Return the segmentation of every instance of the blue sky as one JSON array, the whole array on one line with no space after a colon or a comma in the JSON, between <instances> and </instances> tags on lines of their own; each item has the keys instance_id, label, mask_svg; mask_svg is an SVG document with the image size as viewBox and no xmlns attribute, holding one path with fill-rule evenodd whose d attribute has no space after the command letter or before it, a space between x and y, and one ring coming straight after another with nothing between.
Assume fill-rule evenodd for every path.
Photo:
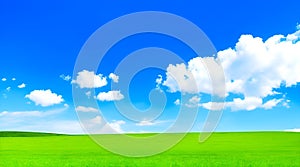
<instances>
[{"instance_id":1,"label":"blue sky","mask_svg":"<svg viewBox=\"0 0 300 167\"><path fill-rule=\"evenodd\" d=\"M126 14L144 11L159 11L173 13L190 21L202 29L212 42L217 52L216 57L220 59L225 74L226 92L226 104L216 131L282 130L299 130L300 124L299 100L300 80L298 72L300 65L299 51L300 43L298 2L288 0L269 3L257 1L246 2L232 1L219 2L215 1L205 2L191 1L187 2L179 1L153 1L141 2L131 1L93 2L89 3L79 2L55 2L23 1L0 2L0 18L1 22L0 31L0 130L12 130L41 131L67 133L82 133L75 108L79 114L84 113L90 124L106 121L104 128L108 125L120 132L126 132L163 131L174 123L181 105L184 113L190 110L198 110L198 115L191 131L200 131L209 112L211 94L208 89L204 88L209 83L206 76L196 76L198 91L192 91L189 86L178 90L169 74L173 73L176 77L181 78L180 74L195 74L195 69L204 70L200 62L208 60L196 54L185 44L168 36L152 33L138 34L121 40L109 50L103 59L97 71L86 70L73 72L77 57L82 47L89 37L100 27L112 20ZM156 95L163 93L167 99L165 111L156 120L150 120L146 117L139 121L133 121L121 115L115 106L117 102L124 108L129 105L125 90L121 89L123 79L121 74L115 73L115 69L123 58L135 51L146 47L158 47L170 50L180 56L186 63L182 64L172 60L162 69L150 68L139 72L131 81L129 91L131 103L139 110L145 110L151 106L148 96L151 90L158 91ZM74 104L73 100L72 87L83 92L87 102L83 104ZM181 101L181 95L185 96L192 101L176 104ZM89 101L96 101L99 106L89 105ZM95 83L91 84L87 79L95 77ZM89 92L95 90L95 97L89 96ZM166 60L162 54L160 61ZM161 80L157 80L159 75L163 76ZM102 115L97 115L100 108ZM153 110L158 110L154 105ZM188 82L183 79L182 83ZM195 68L191 65L196 64Z\"/></svg>"}]
</instances>

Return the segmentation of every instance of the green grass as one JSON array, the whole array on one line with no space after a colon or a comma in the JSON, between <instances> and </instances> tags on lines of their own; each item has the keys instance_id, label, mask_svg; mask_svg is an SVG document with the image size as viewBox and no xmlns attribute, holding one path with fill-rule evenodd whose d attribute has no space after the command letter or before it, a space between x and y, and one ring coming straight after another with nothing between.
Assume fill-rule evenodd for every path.
<instances>
[{"instance_id":1,"label":"green grass","mask_svg":"<svg viewBox=\"0 0 300 167\"><path fill-rule=\"evenodd\" d=\"M16 133L17 134L10 133L13 137L8 137L8 131L5 135L1 134L0 141L0 167L11 166L97 166L275 166L285 166L289 167L294 166L300 167L300 133L282 132L259 132L237 133L214 133L205 143L198 143L199 134L195 133L188 134L181 142L171 149L158 155L142 158L133 158L125 157L113 154L96 145L88 136L76 136L47 134L39 135L32 133L34 137L24 137L24 134ZM138 135L143 137L145 135Z\"/></svg>"}]
</instances>

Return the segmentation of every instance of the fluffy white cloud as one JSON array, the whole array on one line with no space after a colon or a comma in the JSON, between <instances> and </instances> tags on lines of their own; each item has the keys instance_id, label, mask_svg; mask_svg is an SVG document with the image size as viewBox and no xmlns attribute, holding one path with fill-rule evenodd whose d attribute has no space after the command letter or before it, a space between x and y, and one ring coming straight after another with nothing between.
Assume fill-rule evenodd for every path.
<instances>
[{"instance_id":1,"label":"fluffy white cloud","mask_svg":"<svg viewBox=\"0 0 300 167\"><path fill-rule=\"evenodd\" d=\"M97 95L97 99L101 101L116 101L121 100L125 97L123 96L125 95L121 94L120 90L114 90L112 91L105 92L101 92Z\"/></svg>"},{"instance_id":2,"label":"fluffy white cloud","mask_svg":"<svg viewBox=\"0 0 300 167\"><path fill-rule=\"evenodd\" d=\"M109 126L118 133L124 133L124 131L121 127L121 125L127 124L126 123L126 122L122 120L118 120L108 123Z\"/></svg>"},{"instance_id":3,"label":"fluffy white cloud","mask_svg":"<svg viewBox=\"0 0 300 167\"><path fill-rule=\"evenodd\" d=\"M4 81L8 80L5 78L0 79L3 81Z\"/></svg>"},{"instance_id":4,"label":"fluffy white cloud","mask_svg":"<svg viewBox=\"0 0 300 167\"><path fill-rule=\"evenodd\" d=\"M203 58L199 57L190 60L187 65L183 64L169 65L166 74L166 79L163 83L164 86L167 86L170 92L176 92L189 93L193 94L198 93L203 93L212 94L212 85L206 69L205 64L214 64L211 62L220 62L223 68L225 76L226 91L227 97L229 94L244 95L244 99L237 98L227 104L234 110L244 109L248 110L252 110L259 107L265 109L269 109L277 105L282 101L279 99L274 99L263 104L262 102L264 98L277 94L279 94L273 90L283 87L290 87L300 82L300 76L297 71L300 71L300 30L286 36L280 35L275 35L264 41L261 38L250 35L242 35L234 48L229 48L223 51L219 51L216 58L210 57ZM282 105L288 106L286 103ZM219 88L214 86L214 88L220 89Z\"/></svg>"},{"instance_id":5,"label":"fluffy white cloud","mask_svg":"<svg viewBox=\"0 0 300 167\"><path fill-rule=\"evenodd\" d=\"M176 99L174 102L175 105L180 105L180 99Z\"/></svg>"},{"instance_id":6,"label":"fluffy white cloud","mask_svg":"<svg viewBox=\"0 0 300 167\"><path fill-rule=\"evenodd\" d=\"M186 106L191 108L200 106L200 103L199 103L201 99L199 98L201 97L194 95L196 96L191 97L188 102L188 103L185 104Z\"/></svg>"},{"instance_id":7,"label":"fluffy white cloud","mask_svg":"<svg viewBox=\"0 0 300 167\"><path fill-rule=\"evenodd\" d=\"M300 37L300 30L292 34L286 36L280 35L276 35L268 39L264 42L261 38L248 35L242 35L239 40L234 49L230 48L226 50L218 52L218 56L224 69L226 77L226 84L228 92L236 93L240 93L245 96L266 97L274 94L273 89L278 88L281 86L289 87L300 82L300 77L297 73L300 69L300 57L298 53L300 52L300 42L298 42Z\"/></svg>"},{"instance_id":8,"label":"fluffy white cloud","mask_svg":"<svg viewBox=\"0 0 300 167\"><path fill-rule=\"evenodd\" d=\"M113 82L118 83L119 79L119 76L113 73L111 73L110 72L109 77Z\"/></svg>"},{"instance_id":9,"label":"fluffy white cloud","mask_svg":"<svg viewBox=\"0 0 300 167\"><path fill-rule=\"evenodd\" d=\"M61 95L57 95L56 93L51 93L53 92L49 89L47 90L35 90L26 95L25 98L29 98L31 101L35 102L36 105L40 105L44 107L49 106L56 104L59 104L64 101Z\"/></svg>"},{"instance_id":10,"label":"fluffy white cloud","mask_svg":"<svg viewBox=\"0 0 300 167\"><path fill-rule=\"evenodd\" d=\"M92 107L78 106L74 109L77 111L84 112L98 112L99 110L95 108Z\"/></svg>"},{"instance_id":11,"label":"fluffy white cloud","mask_svg":"<svg viewBox=\"0 0 300 167\"><path fill-rule=\"evenodd\" d=\"M223 77L222 72L223 72L220 66L217 62L214 57L197 57L190 60L187 65L183 64L184 63L174 65L170 64L167 69L166 75L166 79L163 83L163 85L168 87L170 92L178 92L194 94L199 93L215 94L221 96L225 96L225 89L224 85L222 81ZM211 76L209 75L213 75L215 82L212 88ZM209 69L210 73L207 73Z\"/></svg>"},{"instance_id":12,"label":"fluffy white cloud","mask_svg":"<svg viewBox=\"0 0 300 167\"><path fill-rule=\"evenodd\" d=\"M59 77L66 81L69 81L71 78L71 76L67 75L61 74Z\"/></svg>"},{"instance_id":13,"label":"fluffy white cloud","mask_svg":"<svg viewBox=\"0 0 300 167\"><path fill-rule=\"evenodd\" d=\"M78 72L76 80L74 80L73 79L71 83L76 84L78 84L80 88L99 88L104 86L107 85L107 81L106 77L105 77L101 74L96 75L93 71L89 71L85 70Z\"/></svg>"},{"instance_id":14,"label":"fluffy white cloud","mask_svg":"<svg viewBox=\"0 0 300 167\"><path fill-rule=\"evenodd\" d=\"M225 106L225 103L221 102L209 102L200 104L203 108L208 109L206 110L218 111L222 110Z\"/></svg>"},{"instance_id":15,"label":"fluffy white cloud","mask_svg":"<svg viewBox=\"0 0 300 167\"><path fill-rule=\"evenodd\" d=\"M12 78L12 81L15 81L16 79L17 78Z\"/></svg>"},{"instance_id":16,"label":"fluffy white cloud","mask_svg":"<svg viewBox=\"0 0 300 167\"><path fill-rule=\"evenodd\" d=\"M11 87L7 87L6 90L9 92L11 89Z\"/></svg>"},{"instance_id":17,"label":"fluffy white cloud","mask_svg":"<svg viewBox=\"0 0 300 167\"><path fill-rule=\"evenodd\" d=\"M21 88L19 89L24 88L27 86L25 85L27 84L23 83L17 86L19 87L17 88Z\"/></svg>"},{"instance_id":18,"label":"fluffy white cloud","mask_svg":"<svg viewBox=\"0 0 300 167\"><path fill-rule=\"evenodd\" d=\"M266 102L262 105L262 108L267 109L271 109L276 106L277 106L277 104L281 102L283 99L272 99Z\"/></svg>"},{"instance_id":19,"label":"fluffy white cloud","mask_svg":"<svg viewBox=\"0 0 300 167\"><path fill-rule=\"evenodd\" d=\"M262 105L262 99L257 97L245 97L245 99L238 98L234 98L232 102L228 102L226 105L231 108L232 111L242 110L246 110L248 111L256 109L257 107Z\"/></svg>"},{"instance_id":20,"label":"fluffy white cloud","mask_svg":"<svg viewBox=\"0 0 300 167\"><path fill-rule=\"evenodd\" d=\"M224 108L230 108L232 112L233 111L245 110L248 111L254 110L258 108L268 109L272 109L274 107L284 99L272 99L263 103L263 101L261 98L255 97L245 97L244 99L238 98L234 98L233 101L227 102L210 102L199 104L204 108L210 110L216 111L217 110L221 110Z\"/></svg>"},{"instance_id":21,"label":"fluffy white cloud","mask_svg":"<svg viewBox=\"0 0 300 167\"><path fill-rule=\"evenodd\" d=\"M95 117L90 120L91 123L94 124L101 124L102 120L102 116L101 118L99 115Z\"/></svg>"}]
</instances>

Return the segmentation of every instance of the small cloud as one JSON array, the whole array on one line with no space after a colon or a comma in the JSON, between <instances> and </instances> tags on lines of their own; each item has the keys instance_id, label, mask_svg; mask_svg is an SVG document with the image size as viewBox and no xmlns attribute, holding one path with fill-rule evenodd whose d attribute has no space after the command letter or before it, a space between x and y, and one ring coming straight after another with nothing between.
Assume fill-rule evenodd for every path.
<instances>
[{"instance_id":1,"label":"small cloud","mask_svg":"<svg viewBox=\"0 0 300 167\"><path fill-rule=\"evenodd\" d=\"M57 95L56 93L51 93L53 92L49 89L47 90L35 90L26 95L25 98L29 98L31 101L35 102L36 105L40 105L44 107L49 106L56 104L59 104L64 101L61 95Z\"/></svg>"},{"instance_id":2,"label":"small cloud","mask_svg":"<svg viewBox=\"0 0 300 167\"><path fill-rule=\"evenodd\" d=\"M154 121L144 120L142 121L141 121L135 124L135 125L140 126L152 126L165 123L172 122L169 120L160 120Z\"/></svg>"},{"instance_id":3,"label":"small cloud","mask_svg":"<svg viewBox=\"0 0 300 167\"><path fill-rule=\"evenodd\" d=\"M138 126L151 126L156 124L154 122L143 120L145 121L141 121L138 123L135 124Z\"/></svg>"},{"instance_id":4,"label":"small cloud","mask_svg":"<svg viewBox=\"0 0 300 167\"><path fill-rule=\"evenodd\" d=\"M27 86L25 85L27 84L23 83L17 86L19 87L17 88L21 88L19 89L24 88Z\"/></svg>"},{"instance_id":5,"label":"small cloud","mask_svg":"<svg viewBox=\"0 0 300 167\"><path fill-rule=\"evenodd\" d=\"M199 101L200 103L200 97L195 95L196 96L194 96L191 98L189 100L187 104L185 104L187 107L192 108L200 106Z\"/></svg>"},{"instance_id":6,"label":"small cloud","mask_svg":"<svg viewBox=\"0 0 300 167\"><path fill-rule=\"evenodd\" d=\"M15 81L16 79L17 78L12 78L12 81Z\"/></svg>"},{"instance_id":7,"label":"small cloud","mask_svg":"<svg viewBox=\"0 0 300 167\"><path fill-rule=\"evenodd\" d=\"M7 80L6 78L2 78L2 80L3 82Z\"/></svg>"},{"instance_id":8,"label":"small cloud","mask_svg":"<svg viewBox=\"0 0 300 167\"><path fill-rule=\"evenodd\" d=\"M91 96L91 91L88 91L85 93L88 98L92 97Z\"/></svg>"},{"instance_id":9,"label":"small cloud","mask_svg":"<svg viewBox=\"0 0 300 167\"><path fill-rule=\"evenodd\" d=\"M101 92L97 95L97 99L101 101L118 101L123 99L124 97L123 93L122 95L120 91L121 90L119 90L115 91Z\"/></svg>"},{"instance_id":10,"label":"small cloud","mask_svg":"<svg viewBox=\"0 0 300 167\"><path fill-rule=\"evenodd\" d=\"M296 28L298 30L300 30L300 24L298 22Z\"/></svg>"},{"instance_id":11,"label":"small cloud","mask_svg":"<svg viewBox=\"0 0 300 167\"><path fill-rule=\"evenodd\" d=\"M7 87L6 90L9 92L11 89L11 87Z\"/></svg>"},{"instance_id":12,"label":"small cloud","mask_svg":"<svg viewBox=\"0 0 300 167\"><path fill-rule=\"evenodd\" d=\"M69 106L66 102L64 105L65 108L69 108Z\"/></svg>"},{"instance_id":13,"label":"small cloud","mask_svg":"<svg viewBox=\"0 0 300 167\"><path fill-rule=\"evenodd\" d=\"M102 118L99 116L97 116L93 118L90 120L90 123L95 124L100 124L102 122Z\"/></svg>"},{"instance_id":14,"label":"small cloud","mask_svg":"<svg viewBox=\"0 0 300 167\"><path fill-rule=\"evenodd\" d=\"M176 99L174 102L175 105L180 105L180 99Z\"/></svg>"},{"instance_id":15,"label":"small cloud","mask_svg":"<svg viewBox=\"0 0 300 167\"><path fill-rule=\"evenodd\" d=\"M78 106L74 109L78 112L78 111L83 112L99 112L99 110L95 108L92 107Z\"/></svg>"},{"instance_id":16,"label":"small cloud","mask_svg":"<svg viewBox=\"0 0 300 167\"><path fill-rule=\"evenodd\" d=\"M110 80L111 78L113 82L118 83L119 79L119 76L113 73L110 73L109 76Z\"/></svg>"},{"instance_id":17,"label":"small cloud","mask_svg":"<svg viewBox=\"0 0 300 167\"><path fill-rule=\"evenodd\" d=\"M71 78L71 76L67 75L61 74L59 77L66 81L69 81Z\"/></svg>"},{"instance_id":18,"label":"small cloud","mask_svg":"<svg viewBox=\"0 0 300 167\"><path fill-rule=\"evenodd\" d=\"M158 77L155 81L157 85L155 86L158 87L161 85L163 78L162 80L162 75L158 75Z\"/></svg>"},{"instance_id":19,"label":"small cloud","mask_svg":"<svg viewBox=\"0 0 300 167\"><path fill-rule=\"evenodd\" d=\"M216 111L220 111L220 110L224 109L225 105L225 102L209 102L201 104L202 107L208 110Z\"/></svg>"},{"instance_id":20,"label":"small cloud","mask_svg":"<svg viewBox=\"0 0 300 167\"><path fill-rule=\"evenodd\" d=\"M106 77L105 77L101 74L96 75L94 71L90 71L84 70L79 72L78 71L76 79L71 82L73 84L78 84L80 88L99 88L107 85L107 81Z\"/></svg>"},{"instance_id":21,"label":"small cloud","mask_svg":"<svg viewBox=\"0 0 300 167\"><path fill-rule=\"evenodd\" d=\"M124 131L121 127L121 125L126 124L126 122L122 120L116 120L118 121L114 121L110 123L108 123L109 126L117 132L119 133L123 133Z\"/></svg>"}]
</instances>

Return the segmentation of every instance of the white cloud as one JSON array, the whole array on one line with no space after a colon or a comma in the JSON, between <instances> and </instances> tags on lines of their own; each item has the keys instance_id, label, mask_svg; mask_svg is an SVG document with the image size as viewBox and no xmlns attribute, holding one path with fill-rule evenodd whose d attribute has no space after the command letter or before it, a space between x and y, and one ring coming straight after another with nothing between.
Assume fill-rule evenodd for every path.
<instances>
[{"instance_id":1,"label":"white cloud","mask_svg":"<svg viewBox=\"0 0 300 167\"><path fill-rule=\"evenodd\" d=\"M176 99L174 102L175 105L180 105L181 101L180 103L180 99Z\"/></svg>"},{"instance_id":2,"label":"white cloud","mask_svg":"<svg viewBox=\"0 0 300 167\"><path fill-rule=\"evenodd\" d=\"M84 112L99 112L99 110L95 108L91 107L79 106L77 106L75 110L77 111Z\"/></svg>"},{"instance_id":3,"label":"white cloud","mask_svg":"<svg viewBox=\"0 0 300 167\"><path fill-rule=\"evenodd\" d=\"M250 111L255 109L260 106L262 106L262 99L257 97L245 97L244 99L238 98L234 98L232 102L227 102L227 104L226 105L231 108L232 111L245 110Z\"/></svg>"},{"instance_id":4,"label":"white cloud","mask_svg":"<svg viewBox=\"0 0 300 167\"><path fill-rule=\"evenodd\" d=\"M191 97L188 102L188 103L185 104L186 106L192 108L200 106L200 97L195 95L196 96Z\"/></svg>"},{"instance_id":5,"label":"white cloud","mask_svg":"<svg viewBox=\"0 0 300 167\"><path fill-rule=\"evenodd\" d=\"M106 77L105 77L101 74L96 75L93 71L90 71L84 70L80 72L79 71L77 75L76 80L72 80L72 82L70 83L77 84L78 84L80 88L99 88L104 86L107 85L107 81Z\"/></svg>"},{"instance_id":6,"label":"white cloud","mask_svg":"<svg viewBox=\"0 0 300 167\"><path fill-rule=\"evenodd\" d=\"M83 132L80 125L78 121L74 120L61 120L57 119L59 115L63 113L67 109L65 106L64 108L60 108L52 110L40 111L6 111L0 112L0 131L21 131L42 132L61 133L66 134L82 134Z\"/></svg>"},{"instance_id":7,"label":"white cloud","mask_svg":"<svg viewBox=\"0 0 300 167\"><path fill-rule=\"evenodd\" d=\"M217 74L222 71L220 65L215 61L214 57L197 57L190 60L187 65L183 64L184 63L174 65L170 64L167 69L166 75L166 79L162 85L167 86L170 92L178 92L194 94L200 93L204 93L211 94L213 93L220 96L224 96L224 89L222 89L222 74ZM214 87L212 87L211 79L210 75L212 75L217 82L214 83ZM210 70L210 73L208 73L208 66Z\"/></svg>"},{"instance_id":8,"label":"white cloud","mask_svg":"<svg viewBox=\"0 0 300 167\"><path fill-rule=\"evenodd\" d=\"M300 132L300 128L295 128L293 129L287 129L283 131L290 132Z\"/></svg>"},{"instance_id":9,"label":"white cloud","mask_svg":"<svg viewBox=\"0 0 300 167\"><path fill-rule=\"evenodd\" d=\"M159 89L160 89L160 85L161 85L163 80L162 75L158 75L158 79L157 77L155 81L156 83L156 88Z\"/></svg>"},{"instance_id":10,"label":"white cloud","mask_svg":"<svg viewBox=\"0 0 300 167\"><path fill-rule=\"evenodd\" d=\"M47 90L35 90L26 95L25 98L29 98L31 101L35 102L36 105L40 105L44 107L49 106L56 104L59 104L64 101L61 95L57 95L56 93L51 93L53 92L49 89Z\"/></svg>"},{"instance_id":11,"label":"white cloud","mask_svg":"<svg viewBox=\"0 0 300 167\"><path fill-rule=\"evenodd\" d=\"M66 102L64 105L65 108L69 108L69 106Z\"/></svg>"},{"instance_id":12,"label":"white cloud","mask_svg":"<svg viewBox=\"0 0 300 167\"><path fill-rule=\"evenodd\" d=\"M6 90L9 92L11 89L11 87L7 87Z\"/></svg>"},{"instance_id":13,"label":"white cloud","mask_svg":"<svg viewBox=\"0 0 300 167\"><path fill-rule=\"evenodd\" d=\"M17 86L19 87L17 88L21 88L19 89L24 88L27 86L25 85L27 84L23 83Z\"/></svg>"},{"instance_id":14,"label":"white cloud","mask_svg":"<svg viewBox=\"0 0 300 167\"><path fill-rule=\"evenodd\" d=\"M275 35L264 42L261 38L248 35L242 35L239 40L234 49L229 48L229 49L219 52L218 56L224 69L227 80L227 86L228 92L236 93L240 93L246 96L254 96L263 98L274 94L273 89L281 87L279 86L289 87L300 82L300 75L296 72L300 70L300 58L299 54L300 50L300 30L292 34L286 36L280 35ZM234 82L239 82L236 86L232 86Z\"/></svg>"},{"instance_id":15,"label":"white cloud","mask_svg":"<svg viewBox=\"0 0 300 167\"><path fill-rule=\"evenodd\" d=\"M102 120L102 116L101 118L99 115L95 117L90 120L91 123L94 124L101 124Z\"/></svg>"},{"instance_id":16,"label":"white cloud","mask_svg":"<svg viewBox=\"0 0 300 167\"><path fill-rule=\"evenodd\" d=\"M121 100L125 97L123 96L125 95L121 94L120 90L114 90L112 91L105 92L101 92L97 95L97 99L101 101L116 101Z\"/></svg>"},{"instance_id":17,"label":"white cloud","mask_svg":"<svg viewBox=\"0 0 300 167\"><path fill-rule=\"evenodd\" d=\"M296 27L298 31L299 29L300 31L300 24L298 22Z\"/></svg>"},{"instance_id":18,"label":"white cloud","mask_svg":"<svg viewBox=\"0 0 300 167\"><path fill-rule=\"evenodd\" d=\"M151 126L157 124L157 123L151 121L147 121L146 120L142 121L138 122L140 123L136 123L137 126Z\"/></svg>"},{"instance_id":19,"label":"white cloud","mask_svg":"<svg viewBox=\"0 0 300 167\"><path fill-rule=\"evenodd\" d=\"M217 58L209 57L204 58L198 57L190 60L187 65L183 64L169 65L166 74L166 79L163 83L163 85L168 87L170 92L179 92L192 94L199 93L203 93L212 94L212 89L211 82L205 67L205 64L212 64L217 61L221 63L225 74L226 90L226 94L242 95L246 98L244 100L237 98L230 102L231 108L235 110L242 109L251 110L260 107L260 108L269 109L278 105L281 100L279 99L274 99L262 105L262 99L280 93L273 90L283 87L290 87L300 82L300 76L297 71L300 71L300 29L294 33L286 36L280 35L275 35L264 41L261 38L250 35L242 35L234 48L229 48L218 52ZM240 106L241 104L246 105L245 107ZM217 86L217 92L219 91Z\"/></svg>"},{"instance_id":20,"label":"white cloud","mask_svg":"<svg viewBox=\"0 0 300 167\"><path fill-rule=\"evenodd\" d=\"M201 106L206 109L215 111L217 110L221 110L225 108L230 108L232 112L233 111L245 110L248 111L254 110L258 108L268 109L272 109L274 107L284 99L272 99L264 103L262 99L257 97L245 97L244 99L238 98L234 98L233 101L227 102L212 102L202 103Z\"/></svg>"},{"instance_id":21,"label":"white cloud","mask_svg":"<svg viewBox=\"0 0 300 167\"><path fill-rule=\"evenodd\" d=\"M277 106L277 104L281 102L283 99L272 99L268 101L262 105L262 108L267 109L271 109L276 106Z\"/></svg>"},{"instance_id":22,"label":"white cloud","mask_svg":"<svg viewBox=\"0 0 300 167\"><path fill-rule=\"evenodd\" d=\"M88 91L85 93L88 98L92 97L91 96L91 91Z\"/></svg>"},{"instance_id":23,"label":"white cloud","mask_svg":"<svg viewBox=\"0 0 300 167\"><path fill-rule=\"evenodd\" d=\"M110 73L109 76L110 80L111 78L113 82L118 83L119 79L119 76L113 73Z\"/></svg>"},{"instance_id":24,"label":"white cloud","mask_svg":"<svg viewBox=\"0 0 300 167\"><path fill-rule=\"evenodd\" d=\"M44 117L57 114L62 112L67 108L62 108L58 109L45 111L37 111L39 110L31 111L6 111L0 112L0 117L12 117L16 118L33 117Z\"/></svg>"},{"instance_id":25,"label":"white cloud","mask_svg":"<svg viewBox=\"0 0 300 167\"><path fill-rule=\"evenodd\" d=\"M172 122L174 121L168 120L161 120L151 121L147 120L143 120L135 124L137 126L154 126L160 124Z\"/></svg>"},{"instance_id":26,"label":"white cloud","mask_svg":"<svg viewBox=\"0 0 300 167\"><path fill-rule=\"evenodd\" d=\"M16 79L17 78L12 78L12 81L15 81Z\"/></svg>"},{"instance_id":27,"label":"white cloud","mask_svg":"<svg viewBox=\"0 0 300 167\"><path fill-rule=\"evenodd\" d=\"M201 104L202 107L208 110L216 111L220 111L221 110L225 107L225 103L223 102L209 102Z\"/></svg>"},{"instance_id":28,"label":"white cloud","mask_svg":"<svg viewBox=\"0 0 300 167\"><path fill-rule=\"evenodd\" d=\"M124 133L124 131L121 126L122 125L126 124L126 122L122 120L118 120L108 123L109 126L118 133Z\"/></svg>"},{"instance_id":29,"label":"white cloud","mask_svg":"<svg viewBox=\"0 0 300 167\"><path fill-rule=\"evenodd\" d=\"M69 81L71 78L71 76L67 75L61 74L59 77L66 81Z\"/></svg>"},{"instance_id":30,"label":"white cloud","mask_svg":"<svg viewBox=\"0 0 300 167\"><path fill-rule=\"evenodd\" d=\"M7 80L6 78L2 78L2 80L3 82Z\"/></svg>"}]
</instances>

